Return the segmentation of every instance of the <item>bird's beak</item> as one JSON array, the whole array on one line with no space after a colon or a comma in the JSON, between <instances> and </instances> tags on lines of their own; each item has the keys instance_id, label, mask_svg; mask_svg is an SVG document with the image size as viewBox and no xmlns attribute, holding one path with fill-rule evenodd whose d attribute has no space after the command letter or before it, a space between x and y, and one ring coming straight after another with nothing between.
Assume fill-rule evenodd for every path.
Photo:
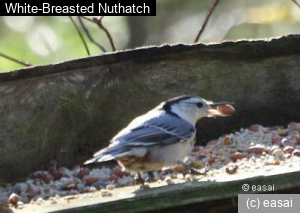
<instances>
[{"instance_id":1,"label":"bird's beak","mask_svg":"<svg viewBox=\"0 0 300 213\"><path fill-rule=\"evenodd\" d=\"M230 105L235 103L230 102L216 102L218 103L213 103L209 104L208 110L207 110L209 115L212 116L223 116L223 117L227 116L231 116L233 113L234 115L235 109Z\"/></svg>"}]
</instances>

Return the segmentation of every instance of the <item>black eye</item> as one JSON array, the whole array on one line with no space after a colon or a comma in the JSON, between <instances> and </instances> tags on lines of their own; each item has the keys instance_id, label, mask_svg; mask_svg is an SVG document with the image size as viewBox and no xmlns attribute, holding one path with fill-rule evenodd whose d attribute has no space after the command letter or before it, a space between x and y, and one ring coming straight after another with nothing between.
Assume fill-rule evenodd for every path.
<instances>
[{"instance_id":1,"label":"black eye","mask_svg":"<svg viewBox=\"0 0 300 213\"><path fill-rule=\"evenodd\" d=\"M198 106L196 107L200 108L204 105L203 104L202 102L199 102L195 104Z\"/></svg>"}]
</instances>

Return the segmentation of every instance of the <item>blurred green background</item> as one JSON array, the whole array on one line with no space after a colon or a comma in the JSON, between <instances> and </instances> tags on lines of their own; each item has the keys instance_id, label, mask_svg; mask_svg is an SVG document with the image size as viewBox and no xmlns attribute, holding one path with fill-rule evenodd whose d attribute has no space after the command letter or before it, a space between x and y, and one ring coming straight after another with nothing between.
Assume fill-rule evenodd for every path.
<instances>
[{"instance_id":1,"label":"blurred green background","mask_svg":"<svg viewBox=\"0 0 300 213\"><path fill-rule=\"evenodd\" d=\"M214 0L157 0L157 13L156 17L141 17L137 16L129 17L120 17L108 16L103 19L103 23L110 32L114 40L117 50L122 50L144 46L180 43L192 44L201 26L206 15ZM30 16L25 17L19 16L11 17L3 15L0 19L0 52L6 54L22 61L28 62L34 65L38 65L61 62L63 61L87 56L86 51L74 27L67 16L46 17ZM242 39L255 39L279 37L284 35L300 33L300 8L290 0L262 0L258 1L248 0L221 0L213 14L200 41L202 43L216 43L229 40L234 41ZM95 24L85 21L84 22L86 26L95 39L109 51L111 50L108 40L104 32L98 28ZM21 68L22 66L6 59L0 57L0 72L8 71ZM100 49L90 42L82 30L92 55L98 55L103 54ZM78 19L73 17L79 26Z\"/></svg>"}]
</instances>

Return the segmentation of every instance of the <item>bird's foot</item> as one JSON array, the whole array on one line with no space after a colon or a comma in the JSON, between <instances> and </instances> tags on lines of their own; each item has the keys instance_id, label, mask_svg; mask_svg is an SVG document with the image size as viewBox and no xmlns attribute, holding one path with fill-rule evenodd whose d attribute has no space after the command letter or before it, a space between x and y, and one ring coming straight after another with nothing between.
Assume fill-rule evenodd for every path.
<instances>
[{"instance_id":1,"label":"bird's foot","mask_svg":"<svg viewBox=\"0 0 300 213\"><path fill-rule=\"evenodd\" d=\"M149 189L150 187L149 183L145 183L141 185L140 186L140 190Z\"/></svg>"},{"instance_id":2,"label":"bird's foot","mask_svg":"<svg viewBox=\"0 0 300 213\"><path fill-rule=\"evenodd\" d=\"M144 185L145 183L145 181L142 177L140 173L137 173L137 178L135 180L135 184L139 184Z\"/></svg>"},{"instance_id":3,"label":"bird's foot","mask_svg":"<svg viewBox=\"0 0 300 213\"><path fill-rule=\"evenodd\" d=\"M154 172L150 171L151 172L147 172L146 182L151 182L155 181L155 176Z\"/></svg>"},{"instance_id":4,"label":"bird's foot","mask_svg":"<svg viewBox=\"0 0 300 213\"><path fill-rule=\"evenodd\" d=\"M136 184L140 184L140 190L146 189L150 188L149 184L147 183L146 182L142 177L140 173L137 173L137 179L136 177L135 182Z\"/></svg>"}]
</instances>

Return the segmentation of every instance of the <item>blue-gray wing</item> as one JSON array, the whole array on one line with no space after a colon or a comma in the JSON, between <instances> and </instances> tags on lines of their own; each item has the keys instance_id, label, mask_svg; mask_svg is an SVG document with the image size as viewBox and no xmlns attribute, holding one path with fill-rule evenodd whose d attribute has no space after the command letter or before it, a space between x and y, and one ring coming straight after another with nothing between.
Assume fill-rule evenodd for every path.
<instances>
[{"instance_id":1,"label":"blue-gray wing","mask_svg":"<svg viewBox=\"0 0 300 213\"><path fill-rule=\"evenodd\" d=\"M182 119L178 117L164 113L156 114L152 117L147 118L146 116L139 119L134 125L130 125L118 134L112 141L111 145L132 146L146 146L158 144L170 144L179 142L183 140L189 139L195 132L194 126Z\"/></svg>"},{"instance_id":2,"label":"blue-gray wing","mask_svg":"<svg viewBox=\"0 0 300 213\"><path fill-rule=\"evenodd\" d=\"M112 140L110 145L106 148L101 150L94 154L94 158L87 161L84 163L101 162L106 161L122 157L122 156L131 155L132 148L144 146L144 147L159 144L172 144L180 142L188 139L194 135L195 131L194 126L184 120L172 115L166 114L165 112L156 110L158 111L152 111L135 119L124 129L115 136Z\"/></svg>"}]
</instances>

